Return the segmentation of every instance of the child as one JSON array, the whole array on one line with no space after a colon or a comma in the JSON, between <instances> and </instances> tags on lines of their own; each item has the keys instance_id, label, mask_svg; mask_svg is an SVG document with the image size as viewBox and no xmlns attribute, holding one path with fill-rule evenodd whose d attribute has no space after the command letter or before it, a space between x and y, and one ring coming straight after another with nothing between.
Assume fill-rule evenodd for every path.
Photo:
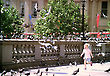
<instances>
[{"instance_id":1,"label":"child","mask_svg":"<svg viewBox=\"0 0 110 76\"><path fill-rule=\"evenodd\" d=\"M84 46L83 53L82 51L81 58L84 53L84 59L83 57L84 61L85 69L86 71L86 63L91 64L92 67L91 55L93 59L93 56L91 50L87 47L90 45L86 43Z\"/></svg>"}]
</instances>

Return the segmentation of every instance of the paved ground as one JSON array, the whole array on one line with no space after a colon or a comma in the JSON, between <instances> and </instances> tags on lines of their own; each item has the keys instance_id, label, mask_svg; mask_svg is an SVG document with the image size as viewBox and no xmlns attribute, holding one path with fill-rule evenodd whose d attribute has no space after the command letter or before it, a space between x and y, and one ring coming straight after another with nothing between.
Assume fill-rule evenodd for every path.
<instances>
[{"instance_id":1,"label":"paved ground","mask_svg":"<svg viewBox=\"0 0 110 76\"><path fill-rule=\"evenodd\" d=\"M42 75L43 76L110 76L110 72L103 72L106 70L110 68L110 62L108 62L101 64L97 63L93 63L93 66L90 66L88 63L87 68L87 70L84 69L84 65L83 64L75 66L75 65L62 66L56 67L48 67L48 75L45 70L47 69L45 68L41 68L39 69L40 71L41 72L38 74L35 73L39 70L37 69L31 69L31 70L24 72L27 73L25 72L30 72L30 76L42 76L40 75L42 71L43 72ZM72 75L74 71L78 69L79 67L79 71L76 75ZM13 76L20 76L20 73L18 73ZM8 73L4 76L10 76L10 73ZM25 76L27 75L23 75L25 74L23 72L21 76Z\"/></svg>"}]
</instances>

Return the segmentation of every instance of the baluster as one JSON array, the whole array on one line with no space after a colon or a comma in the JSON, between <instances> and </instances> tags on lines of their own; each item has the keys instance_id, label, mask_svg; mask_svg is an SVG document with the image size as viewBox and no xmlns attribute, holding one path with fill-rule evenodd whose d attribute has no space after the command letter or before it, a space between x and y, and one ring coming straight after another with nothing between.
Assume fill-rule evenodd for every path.
<instances>
[{"instance_id":1,"label":"baluster","mask_svg":"<svg viewBox=\"0 0 110 76\"><path fill-rule=\"evenodd\" d=\"M31 53L30 50L30 45L28 43L27 48L29 55Z\"/></svg>"},{"instance_id":2,"label":"baluster","mask_svg":"<svg viewBox=\"0 0 110 76\"><path fill-rule=\"evenodd\" d=\"M18 43L16 46L16 54L20 54L19 53Z\"/></svg>"},{"instance_id":3,"label":"baluster","mask_svg":"<svg viewBox=\"0 0 110 76\"><path fill-rule=\"evenodd\" d=\"M72 53L74 52L73 48L74 50L73 43L71 47Z\"/></svg>"},{"instance_id":4,"label":"baluster","mask_svg":"<svg viewBox=\"0 0 110 76\"><path fill-rule=\"evenodd\" d=\"M65 52L67 52L67 45L65 45Z\"/></svg>"},{"instance_id":5,"label":"baluster","mask_svg":"<svg viewBox=\"0 0 110 76\"><path fill-rule=\"evenodd\" d=\"M26 45L25 49L26 47L26 53L29 54L29 51L28 46L30 45Z\"/></svg>"},{"instance_id":6,"label":"baluster","mask_svg":"<svg viewBox=\"0 0 110 76\"><path fill-rule=\"evenodd\" d=\"M25 58L25 62L28 62L28 57L30 56L26 56Z\"/></svg>"},{"instance_id":7,"label":"baluster","mask_svg":"<svg viewBox=\"0 0 110 76\"><path fill-rule=\"evenodd\" d=\"M30 53L34 53L32 49L33 48L31 44L30 46Z\"/></svg>"},{"instance_id":8,"label":"baluster","mask_svg":"<svg viewBox=\"0 0 110 76\"><path fill-rule=\"evenodd\" d=\"M69 51L71 54L71 45L69 45Z\"/></svg>"},{"instance_id":9,"label":"baluster","mask_svg":"<svg viewBox=\"0 0 110 76\"><path fill-rule=\"evenodd\" d=\"M31 60L30 56L26 59L30 62L31 62Z\"/></svg>"},{"instance_id":10,"label":"baluster","mask_svg":"<svg viewBox=\"0 0 110 76\"><path fill-rule=\"evenodd\" d=\"M21 57L20 60L21 64L22 63L24 62L24 58Z\"/></svg>"},{"instance_id":11,"label":"baluster","mask_svg":"<svg viewBox=\"0 0 110 76\"><path fill-rule=\"evenodd\" d=\"M17 54L18 53L17 50L17 45L15 45L14 48L14 53Z\"/></svg>"},{"instance_id":12,"label":"baluster","mask_svg":"<svg viewBox=\"0 0 110 76\"><path fill-rule=\"evenodd\" d=\"M26 49L25 46L27 45L23 45L22 47L24 55L26 53Z\"/></svg>"},{"instance_id":13,"label":"baluster","mask_svg":"<svg viewBox=\"0 0 110 76\"><path fill-rule=\"evenodd\" d=\"M32 45L32 50L34 54L35 52L35 45Z\"/></svg>"},{"instance_id":14,"label":"baluster","mask_svg":"<svg viewBox=\"0 0 110 76\"><path fill-rule=\"evenodd\" d=\"M19 43L18 48L18 53L21 54L22 53L21 50L21 45Z\"/></svg>"},{"instance_id":15,"label":"baluster","mask_svg":"<svg viewBox=\"0 0 110 76\"><path fill-rule=\"evenodd\" d=\"M34 63L35 60L35 56L32 56L31 59Z\"/></svg>"}]
</instances>

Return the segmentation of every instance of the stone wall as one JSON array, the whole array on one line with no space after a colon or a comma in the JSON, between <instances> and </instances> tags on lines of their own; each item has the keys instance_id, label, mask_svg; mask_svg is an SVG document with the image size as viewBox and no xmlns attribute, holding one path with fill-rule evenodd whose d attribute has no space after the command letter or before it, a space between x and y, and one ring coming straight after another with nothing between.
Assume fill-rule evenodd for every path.
<instances>
[{"instance_id":1,"label":"stone wall","mask_svg":"<svg viewBox=\"0 0 110 76\"><path fill-rule=\"evenodd\" d=\"M50 41L45 42L42 40L38 41L30 40L1 40L0 43L0 68L1 66L2 70L4 69L14 69L30 67L41 67L52 66L67 65L71 62L72 63L76 62L78 63L82 63L83 60L80 56L81 53L83 48L83 44L85 43L89 43L91 45L91 49L94 55L93 62L99 62L101 57L105 58L106 62L108 60L110 60L110 42L108 42L104 43L104 42L97 45L97 43L93 41L94 42L82 41L71 41L59 40L61 41L56 40L55 39L54 44ZM105 55L102 54L100 53L104 53Z\"/></svg>"}]
</instances>

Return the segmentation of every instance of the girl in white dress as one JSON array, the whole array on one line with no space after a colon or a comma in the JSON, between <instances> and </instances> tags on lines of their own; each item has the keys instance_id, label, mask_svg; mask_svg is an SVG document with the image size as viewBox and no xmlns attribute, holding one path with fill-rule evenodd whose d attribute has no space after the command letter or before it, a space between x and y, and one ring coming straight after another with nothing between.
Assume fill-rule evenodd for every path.
<instances>
[{"instance_id":1,"label":"girl in white dress","mask_svg":"<svg viewBox=\"0 0 110 76\"><path fill-rule=\"evenodd\" d=\"M82 51L81 58L84 53L84 59L83 57L84 61L85 69L86 71L86 63L91 64L92 67L92 65L91 56L93 59L93 56L91 50L87 47L90 45L86 43L84 46L83 53Z\"/></svg>"}]
</instances>

